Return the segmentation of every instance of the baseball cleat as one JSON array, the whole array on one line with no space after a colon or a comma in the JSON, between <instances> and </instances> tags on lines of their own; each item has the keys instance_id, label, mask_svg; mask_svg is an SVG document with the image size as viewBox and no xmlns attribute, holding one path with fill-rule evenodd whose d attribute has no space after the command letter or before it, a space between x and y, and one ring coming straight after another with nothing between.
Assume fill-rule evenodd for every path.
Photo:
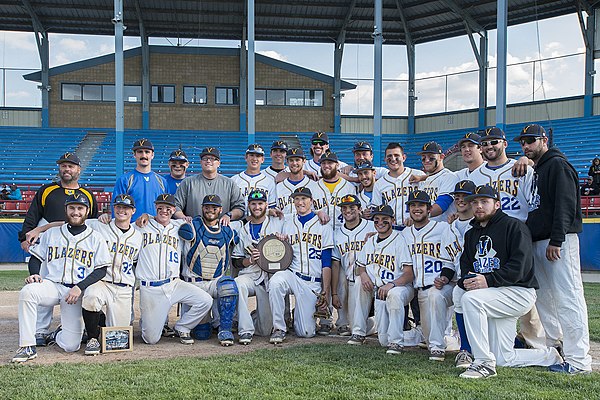
<instances>
[{"instance_id":1,"label":"baseball cleat","mask_svg":"<svg viewBox=\"0 0 600 400\"><path fill-rule=\"evenodd\" d=\"M418 346L419 348L424 349L428 349L428 346L426 342L424 341L423 341L418 344Z\"/></svg>"},{"instance_id":2,"label":"baseball cleat","mask_svg":"<svg viewBox=\"0 0 600 400\"><path fill-rule=\"evenodd\" d=\"M347 325L343 325L339 327L338 326L337 333L338 335L343 336L351 336L351 331L349 326Z\"/></svg>"},{"instance_id":3,"label":"baseball cleat","mask_svg":"<svg viewBox=\"0 0 600 400\"><path fill-rule=\"evenodd\" d=\"M573 366L567 362L563 362L561 363L555 364L548 367L548 371L552 372L572 375L583 374L588 374L592 372L590 371L581 369Z\"/></svg>"},{"instance_id":4,"label":"baseball cleat","mask_svg":"<svg viewBox=\"0 0 600 400\"><path fill-rule=\"evenodd\" d=\"M94 356L100 354L101 347L99 342L96 338L92 338L87 341L85 348L85 355L92 356Z\"/></svg>"},{"instance_id":5,"label":"baseball cleat","mask_svg":"<svg viewBox=\"0 0 600 400\"><path fill-rule=\"evenodd\" d=\"M252 342L252 338L253 338L251 333L246 333L239 335L239 336L238 340L239 344L246 345L250 344Z\"/></svg>"},{"instance_id":6,"label":"baseball cleat","mask_svg":"<svg viewBox=\"0 0 600 400\"><path fill-rule=\"evenodd\" d=\"M455 367L465 369L469 367L472 363L473 362L473 358L470 353L465 350L462 350L456 355L455 360Z\"/></svg>"},{"instance_id":7,"label":"baseball cleat","mask_svg":"<svg viewBox=\"0 0 600 400\"><path fill-rule=\"evenodd\" d=\"M36 342L36 346L39 347L44 347L46 346L47 334L43 333L36 333L35 336Z\"/></svg>"},{"instance_id":8,"label":"baseball cleat","mask_svg":"<svg viewBox=\"0 0 600 400\"><path fill-rule=\"evenodd\" d=\"M284 331L276 329L271 335L270 340L269 340L271 344L280 344L285 340L286 334Z\"/></svg>"},{"instance_id":9,"label":"baseball cleat","mask_svg":"<svg viewBox=\"0 0 600 400\"><path fill-rule=\"evenodd\" d=\"M234 344L234 337L231 331L221 331L219 332L218 333L218 338L221 345L226 347L230 346Z\"/></svg>"},{"instance_id":10,"label":"baseball cleat","mask_svg":"<svg viewBox=\"0 0 600 400\"><path fill-rule=\"evenodd\" d=\"M175 337L176 335L175 330L167 325L166 323L163 327L162 332L162 336L165 337Z\"/></svg>"},{"instance_id":11,"label":"baseball cleat","mask_svg":"<svg viewBox=\"0 0 600 400\"><path fill-rule=\"evenodd\" d=\"M356 334L352 334L350 338L347 342L347 344L354 345L361 345L365 343L366 341L366 337L361 335Z\"/></svg>"},{"instance_id":12,"label":"baseball cleat","mask_svg":"<svg viewBox=\"0 0 600 400\"><path fill-rule=\"evenodd\" d=\"M329 335L332 329L331 325L327 324L321 324L319 327L318 331L317 329L317 334L325 336Z\"/></svg>"},{"instance_id":13,"label":"baseball cleat","mask_svg":"<svg viewBox=\"0 0 600 400\"><path fill-rule=\"evenodd\" d=\"M11 362L16 363L20 363L25 362L29 360L35 359L37 356L36 346L26 346L24 347L20 347L13 358L12 358Z\"/></svg>"},{"instance_id":14,"label":"baseball cleat","mask_svg":"<svg viewBox=\"0 0 600 400\"><path fill-rule=\"evenodd\" d=\"M483 364L479 364L477 365L473 364L467 368L467 370L459 375L461 378L474 379L488 378L493 377L497 375L496 371L494 367Z\"/></svg>"},{"instance_id":15,"label":"baseball cleat","mask_svg":"<svg viewBox=\"0 0 600 400\"><path fill-rule=\"evenodd\" d=\"M62 330L62 326L60 324L56 329L56 330L49 334L46 338L46 344L47 346L51 346L56 344L56 340L58 333Z\"/></svg>"},{"instance_id":16,"label":"baseball cleat","mask_svg":"<svg viewBox=\"0 0 600 400\"><path fill-rule=\"evenodd\" d=\"M445 351L443 350L431 350L430 353L429 360L432 361L444 361L445 359Z\"/></svg>"},{"instance_id":17,"label":"baseball cleat","mask_svg":"<svg viewBox=\"0 0 600 400\"><path fill-rule=\"evenodd\" d=\"M191 336L189 332L182 332L178 330L175 330L176 336L179 337L181 343L183 344L190 345L194 343L194 339Z\"/></svg>"},{"instance_id":18,"label":"baseball cleat","mask_svg":"<svg viewBox=\"0 0 600 400\"><path fill-rule=\"evenodd\" d=\"M387 348L386 354L396 355L397 354L401 354L404 350L404 346L398 343L390 343Z\"/></svg>"}]
</instances>

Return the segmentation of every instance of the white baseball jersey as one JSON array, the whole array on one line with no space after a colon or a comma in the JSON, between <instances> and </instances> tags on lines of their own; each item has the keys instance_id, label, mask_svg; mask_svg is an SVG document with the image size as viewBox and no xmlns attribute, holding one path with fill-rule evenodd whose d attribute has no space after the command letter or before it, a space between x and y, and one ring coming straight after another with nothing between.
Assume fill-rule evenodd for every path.
<instances>
[{"instance_id":1,"label":"white baseball jersey","mask_svg":"<svg viewBox=\"0 0 600 400\"><path fill-rule=\"evenodd\" d=\"M245 201L246 210L248 210L247 198L249 193L254 189L261 189L266 193L269 207L274 207L276 200L276 191L275 182L273 178L264 172L252 176L247 174L244 170L231 178L240 189Z\"/></svg>"},{"instance_id":2,"label":"white baseball jersey","mask_svg":"<svg viewBox=\"0 0 600 400\"><path fill-rule=\"evenodd\" d=\"M332 227L335 231L337 225L343 224L343 218L341 212L341 207L338 205L343 197L351 194L356 195L356 187L346 180L340 177L332 192L330 189L325 183L323 179L321 179L316 183L314 192L312 190L313 200L315 210L325 210L328 214L331 220Z\"/></svg>"},{"instance_id":3,"label":"white baseball jersey","mask_svg":"<svg viewBox=\"0 0 600 400\"><path fill-rule=\"evenodd\" d=\"M311 158L312 159L307 160L307 161L304 166L304 170L310 171L315 173L320 179L321 177L321 167L320 163L316 162ZM337 169L340 170L345 167L349 165L348 164L340 160L339 162L338 160L338 165Z\"/></svg>"},{"instance_id":4,"label":"white baseball jersey","mask_svg":"<svg viewBox=\"0 0 600 400\"><path fill-rule=\"evenodd\" d=\"M293 272L314 278L321 278L322 272L321 254L323 250L329 249L333 249L333 231L330 225L322 225L315 214L311 219L303 224L299 221L298 217L287 218L282 228L281 233L288 235L288 239L293 249L293 257L291 265L289 269Z\"/></svg>"},{"instance_id":5,"label":"white baseball jersey","mask_svg":"<svg viewBox=\"0 0 600 400\"><path fill-rule=\"evenodd\" d=\"M86 220L86 225L95 231L99 232L106 241L112 258L112 265L107 268L107 272L103 280L108 282L135 286L135 281L134 266L137 261L142 242L142 235L131 225L128 231L124 232L116 226L114 218L109 224L100 223L97 219Z\"/></svg>"},{"instance_id":6,"label":"white baseball jersey","mask_svg":"<svg viewBox=\"0 0 600 400\"><path fill-rule=\"evenodd\" d=\"M361 207L364 209L370 206L372 203L373 192L367 192L366 193L364 189L360 190L357 194L358 197L361 202Z\"/></svg>"},{"instance_id":7,"label":"white baseball jersey","mask_svg":"<svg viewBox=\"0 0 600 400\"><path fill-rule=\"evenodd\" d=\"M470 175L470 179L478 186L487 184L492 186L499 193L501 202L501 208L503 212L510 216L526 222L533 193L535 188L533 184L534 176L533 168L528 165L526 175L518 179L512 175L512 168L517 160L510 159L507 163L498 167L492 167L485 163Z\"/></svg>"},{"instance_id":8,"label":"white baseball jersey","mask_svg":"<svg viewBox=\"0 0 600 400\"><path fill-rule=\"evenodd\" d=\"M387 174L375 182L373 190L372 200L371 204L376 205L381 205L385 204L390 205L394 211L397 226L404 226L404 220L409 217L405 204L408 199L409 193L416 189L418 185L409 183L409 179L411 175L421 176L426 175L422 171L406 167L399 177L395 178Z\"/></svg>"},{"instance_id":9,"label":"white baseball jersey","mask_svg":"<svg viewBox=\"0 0 600 400\"><path fill-rule=\"evenodd\" d=\"M434 279L439 276L444 267L455 270L455 260L461 249L457 235L450 227L448 223L430 220L428 224L423 227L418 229L413 225L404 229L402 233L408 247L414 274L414 288L420 288L429 286L434 284Z\"/></svg>"},{"instance_id":10,"label":"white baseball jersey","mask_svg":"<svg viewBox=\"0 0 600 400\"><path fill-rule=\"evenodd\" d=\"M180 261L183 242L178 235L178 230L185 220L174 220L173 218L167 226L163 226L151 218L146 226L138 229L142 235L142 246L139 253L138 262L135 273L136 277L143 281L159 281L171 278L175 278L179 277L180 269Z\"/></svg>"},{"instance_id":11,"label":"white baseball jersey","mask_svg":"<svg viewBox=\"0 0 600 400\"><path fill-rule=\"evenodd\" d=\"M399 231L394 230L386 239L378 242L378 235L373 236L367 240L362 249L357 255L356 266L366 268L366 272L376 287L380 287L402 276L404 266L410 264L410 256L404 239Z\"/></svg>"},{"instance_id":12,"label":"white baseball jersey","mask_svg":"<svg viewBox=\"0 0 600 400\"><path fill-rule=\"evenodd\" d=\"M271 166L270 166L266 168L262 170L261 169L261 173L265 174L271 177L272 178L273 178L274 183L276 177L279 172L274 170ZM289 172L289 170L287 166L280 172Z\"/></svg>"},{"instance_id":13,"label":"white baseball jersey","mask_svg":"<svg viewBox=\"0 0 600 400\"><path fill-rule=\"evenodd\" d=\"M355 270L357 255L362 249L366 241L366 235L370 232L375 232L375 228L372 221L361 219L361 223L352 229L346 228L345 224L339 224L334 232L334 247L332 255L332 259L339 261L345 273L347 280L351 282L355 282Z\"/></svg>"},{"instance_id":14,"label":"white baseball jersey","mask_svg":"<svg viewBox=\"0 0 600 400\"><path fill-rule=\"evenodd\" d=\"M276 205L286 216L290 216L296 213L291 195L297 188L308 187L314 195L316 188L316 182L305 176L302 180L294 184L288 178L277 184L276 189L277 200L276 201Z\"/></svg>"},{"instance_id":15,"label":"white baseball jersey","mask_svg":"<svg viewBox=\"0 0 600 400\"><path fill-rule=\"evenodd\" d=\"M446 168L445 168L440 171L427 177L425 181L419 183L419 189L425 191L429 196L433 205L440 195L448 195L453 192L458 179L454 173ZM437 221L446 222L449 214L455 212L455 207L451 203L447 210L440 215L430 219Z\"/></svg>"},{"instance_id":16,"label":"white baseball jersey","mask_svg":"<svg viewBox=\"0 0 600 400\"><path fill-rule=\"evenodd\" d=\"M43 278L53 282L72 285L82 282L94 269L110 266L112 261L106 241L99 233L90 228L76 235L72 235L69 231L66 224L59 227L50 228L40 238L40 242L29 249L31 254L47 265L47 275Z\"/></svg>"},{"instance_id":17,"label":"white baseball jersey","mask_svg":"<svg viewBox=\"0 0 600 400\"><path fill-rule=\"evenodd\" d=\"M480 168L484 164L482 164L474 170L470 171L468 167L466 167L458 171L455 171L454 173L459 181L466 180L471 180L470 175Z\"/></svg>"},{"instance_id":18,"label":"white baseball jersey","mask_svg":"<svg viewBox=\"0 0 600 400\"><path fill-rule=\"evenodd\" d=\"M239 237L239 241L232 253L232 258L245 258L250 256L248 249L257 246L259 241L266 236L282 231L283 222L284 221L276 217L269 217L268 215L261 225L258 231L255 235L254 233L253 224L248 221L235 229ZM259 284L267 277L267 273L261 269L258 265L254 264L240 270L239 275L250 275L257 286Z\"/></svg>"},{"instance_id":19,"label":"white baseball jersey","mask_svg":"<svg viewBox=\"0 0 600 400\"><path fill-rule=\"evenodd\" d=\"M473 226L469 223L473 220L472 219L464 220L457 219L452 222L451 227L458 239L460 248L461 249L456 256L454 262L456 274L456 278L459 279L460 277L460 257L462 253L464 246L464 234Z\"/></svg>"}]
</instances>

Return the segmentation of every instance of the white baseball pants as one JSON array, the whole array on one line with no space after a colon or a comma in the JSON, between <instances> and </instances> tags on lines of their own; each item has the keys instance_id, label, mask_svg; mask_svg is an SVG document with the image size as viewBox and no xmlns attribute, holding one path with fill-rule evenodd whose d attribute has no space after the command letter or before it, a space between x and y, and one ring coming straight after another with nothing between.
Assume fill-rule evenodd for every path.
<instances>
[{"instance_id":1,"label":"white baseball pants","mask_svg":"<svg viewBox=\"0 0 600 400\"><path fill-rule=\"evenodd\" d=\"M238 334L241 335L247 333L254 335L256 330L260 335L269 335L272 325L273 327L272 315L269 302L269 297L264 284L256 285L252 275L239 275L235 279L239 291L238 300ZM256 296L256 321L258 325L256 328L250 311L248 305L249 296Z\"/></svg>"},{"instance_id":2,"label":"white baseball pants","mask_svg":"<svg viewBox=\"0 0 600 400\"><path fill-rule=\"evenodd\" d=\"M96 312L101 312L105 306L106 312L106 322L107 326L128 326L130 325L133 296L132 288L128 286L123 287L104 281L99 281L90 286L85 290L82 301L82 308L89 311Z\"/></svg>"},{"instance_id":3,"label":"white baseball pants","mask_svg":"<svg viewBox=\"0 0 600 400\"><path fill-rule=\"evenodd\" d=\"M338 317L336 321L336 326L339 327L346 325L351 326L352 316L351 318L352 311L348 307L351 301L350 299L351 295L349 286L354 284L347 280L346 274L343 268L339 268L338 286L332 293L337 293L339 299L342 305L342 308L337 310Z\"/></svg>"},{"instance_id":4,"label":"white baseball pants","mask_svg":"<svg viewBox=\"0 0 600 400\"><path fill-rule=\"evenodd\" d=\"M389 291L385 300L375 299L375 317L378 330L378 338L381 345L385 347L392 343L396 343L402 345L404 344L404 335L403 331L405 312L404 307L409 304L414 296L414 290L411 284L403 286L396 286Z\"/></svg>"},{"instance_id":5,"label":"white baseball pants","mask_svg":"<svg viewBox=\"0 0 600 400\"><path fill-rule=\"evenodd\" d=\"M351 323L352 334L363 336L367 336L370 330L368 321L369 319L369 314L373 300L373 292L368 292L362 289L362 281L360 276L355 276L355 283L350 283L349 288L349 297L348 304Z\"/></svg>"},{"instance_id":6,"label":"white baseball pants","mask_svg":"<svg viewBox=\"0 0 600 400\"><path fill-rule=\"evenodd\" d=\"M452 295L455 284L451 283L445 285L439 290L434 287L424 290L418 290L418 298L421 317L421 327L430 351L435 350L440 350L445 351L446 347L446 343L444 338L448 323L449 315L451 318Z\"/></svg>"}]
</instances>

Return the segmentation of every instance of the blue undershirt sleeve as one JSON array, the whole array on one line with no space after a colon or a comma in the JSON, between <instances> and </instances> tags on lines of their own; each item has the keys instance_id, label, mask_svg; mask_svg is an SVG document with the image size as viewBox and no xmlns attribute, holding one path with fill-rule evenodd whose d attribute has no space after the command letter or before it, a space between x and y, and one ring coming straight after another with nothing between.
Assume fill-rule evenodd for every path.
<instances>
[{"instance_id":1,"label":"blue undershirt sleeve","mask_svg":"<svg viewBox=\"0 0 600 400\"><path fill-rule=\"evenodd\" d=\"M454 200L453 199L451 195L447 194L443 195L438 196L436 201L435 202L442 210L444 212L448 209Z\"/></svg>"},{"instance_id":2,"label":"blue undershirt sleeve","mask_svg":"<svg viewBox=\"0 0 600 400\"><path fill-rule=\"evenodd\" d=\"M322 268L330 268L332 264L332 249L330 248L322 250L321 254Z\"/></svg>"}]
</instances>

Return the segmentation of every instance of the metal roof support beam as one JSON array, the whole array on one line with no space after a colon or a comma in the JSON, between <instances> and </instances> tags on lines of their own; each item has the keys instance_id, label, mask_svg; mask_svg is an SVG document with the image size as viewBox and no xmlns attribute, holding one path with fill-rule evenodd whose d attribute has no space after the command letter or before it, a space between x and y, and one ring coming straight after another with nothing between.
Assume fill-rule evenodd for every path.
<instances>
[{"instance_id":1,"label":"metal roof support beam","mask_svg":"<svg viewBox=\"0 0 600 400\"><path fill-rule=\"evenodd\" d=\"M465 26L467 26L469 30L474 31L478 33L482 32L484 29L469 13L464 10L457 4L452 0L441 0L453 12L463 19Z\"/></svg>"},{"instance_id":2,"label":"metal roof support beam","mask_svg":"<svg viewBox=\"0 0 600 400\"><path fill-rule=\"evenodd\" d=\"M114 0L114 16L112 20L114 25L115 51L115 125L116 147L116 176L122 175L124 171L124 80L124 67L123 44L123 33L125 29L123 22L123 0Z\"/></svg>"},{"instance_id":3,"label":"metal roof support beam","mask_svg":"<svg viewBox=\"0 0 600 400\"><path fill-rule=\"evenodd\" d=\"M334 103L334 133L341 133L341 100L342 96L341 89L341 68L343 57L343 53L346 36L346 29L351 19L354 8L356 4L356 0L353 0L349 6L348 10L341 28L335 43L334 54L334 91L333 95Z\"/></svg>"},{"instance_id":4,"label":"metal roof support beam","mask_svg":"<svg viewBox=\"0 0 600 400\"><path fill-rule=\"evenodd\" d=\"M407 20L399 0L396 0L396 6L399 13L405 36L406 48L407 53L408 73L409 76L408 83L408 134L415 134L415 112L416 100L417 100L415 84L416 79L415 58L415 47L410 30L409 31Z\"/></svg>"},{"instance_id":5,"label":"metal roof support beam","mask_svg":"<svg viewBox=\"0 0 600 400\"><path fill-rule=\"evenodd\" d=\"M239 118L239 131L242 132L247 130L247 119L248 97L247 74L248 61L247 60L246 35L246 27L243 27L242 32L242 38L240 44L240 52L239 56L240 68L239 100L240 105Z\"/></svg>"},{"instance_id":6,"label":"metal roof support beam","mask_svg":"<svg viewBox=\"0 0 600 400\"><path fill-rule=\"evenodd\" d=\"M381 166L381 141L382 119L382 55L383 31L382 0L374 0L374 30L373 34L374 42L374 84L373 107L373 122L374 144L374 161L376 166Z\"/></svg>"},{"instance_id":7,"label":"metal roof support beam","mask_svg":"<svg viewBox=\"0 0 600 400\"><path fill-rule=\"evenodd\" d=\"M478 121L478 127L483 130L487 125L486 121L487 99L488 81L487 77L488 69L488 57L487 53L488 43L488 38L487 31L484 31L480 38L480 43L478 55L481 60L479 67L479 98Z\"/></svg>"},{"instance_id":8,"label":"metal roof support beam","mask_svg":"<svg viewBox=\"0 0 600 400\"><path fill-rule=\"evenodd\" d=\"M596 72L594 66L595 54L594 56L595 40L595 10L591 11L587 18L587 27L583 22L582 10L578 10L578 15L584 39L584 43L586 48L585 57L584 95L584 117L588 117L593 115L593 101L594 77Z\"/></svg>"},{"instance_id":9,"label":"metal roof support beam","mask_svg":"<svg viewBox=\"0 0 600 400\"><path fill-rule=\"evenodd\" d=\"M151 96L150 73L150 60L149 39L145 29L145 26L140 7L139 0L135 0L135 7L139 25L139 31L141 42L141 46L142 80L142 129L150 129L150 110Z\"/></svg>"},{"instance_id":10,"label":"metal roof support beam","mask_svg":"<svg viewBox=\"0 0 600 400\"><path fill-rule=\"evenodd\" d=\"M248 40L248 79L247 86L248 94L247 92L248 102L248 123L247 121L248 129L248 145L255 143L255 110L256 106L255 103L255 4L254 0L247 0L247 18Z\"/></svg>"},{"instance_id":11,"label":"metal roof support beam","mask_svg":"<svg viewBox=\"0 0 600 400\"><path fill-rule=\"evenodd\" d=\"M496 89L496 126L504 130L506 123L506 97L507 43L507 6L508 0L498 0L497 5L497 66Z\"/></svg>"},{"instance_id":12,"label":"metal roof support beam","mask_svg":"<svg viewBox=\"0 0 600 400\"><path fill-rule=\"evenodd\" d=\"M29 14L32 20L32 23L41 66L41 84L39 87L41 91L42 105L41 123L43 128L50 127L49 118L49 92L51 89L49 82L49 37L29 0L22 0L23 6Z\"/></svg>"}]
</instances>

